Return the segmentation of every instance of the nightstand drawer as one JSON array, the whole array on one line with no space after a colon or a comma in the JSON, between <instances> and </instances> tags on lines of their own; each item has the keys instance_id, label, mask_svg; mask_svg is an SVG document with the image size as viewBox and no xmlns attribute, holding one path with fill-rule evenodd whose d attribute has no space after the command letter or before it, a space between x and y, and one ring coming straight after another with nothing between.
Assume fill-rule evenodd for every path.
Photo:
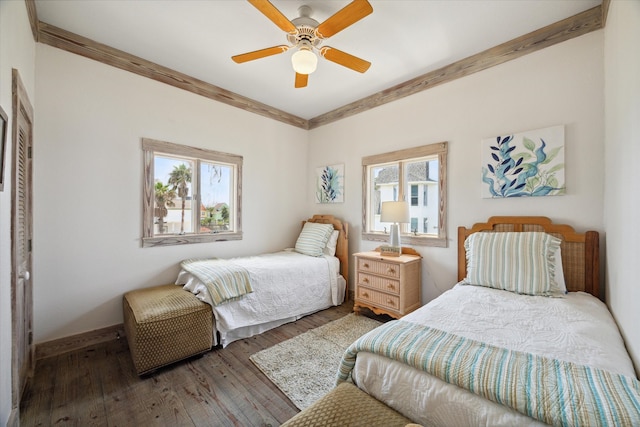
<instances>
[{"instance_id":1,"label":"nightstand drawer","mask_svg":"<svg viewBox=\"0 0 640 427\"><path fill-rule=\"evenodd\" d=\"M389 263L381 261L368 259L359 258L358 261L357 270L361 272L367 272L388 277L400 278L400 267L396 264Z\"/></svg>"},{"instance_id":2,"label":"nightstand drawer","mask_svg":"<svg viewBox=\"0 0 640 427\"><path fill-rule=\"evenodd\" d=\"M358 272L358 285L373 288L398 295L400 294L400 280L390 279L360 272Z\"/></svg>"},{"instance_id":3,"label":"nightstand drawer","mask_svg":"<svg viewBox=\"0 0 640 427\"><path fill-rule=\"evenodd\" d=\"M384 293L368 288L358 286L356 298L361 300L364 302L370 303L376 306L394 309L395 310L399 309L400 304L400 300L399 296L391 295Z\"/></svg>"}]
</instances>

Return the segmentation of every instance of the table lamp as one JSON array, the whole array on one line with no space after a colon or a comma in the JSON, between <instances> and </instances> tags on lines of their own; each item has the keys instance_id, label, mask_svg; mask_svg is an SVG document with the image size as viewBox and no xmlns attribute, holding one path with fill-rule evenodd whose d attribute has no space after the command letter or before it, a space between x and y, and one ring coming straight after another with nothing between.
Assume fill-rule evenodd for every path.
<instances>
[{"instance_id":1,"label":"table lamp","mask_svg":"<svg viewBox=\"0 0 640 427\"><path fill-rule=\"evenodd\" d=\"M382 202L380 221L393 223L390 230L390 246L395 247L401 247L400 236L399 223L408 223L410 220L409 206L407 202L401 201L389 201L387 202Z\"/></svg>"}]
</instances>

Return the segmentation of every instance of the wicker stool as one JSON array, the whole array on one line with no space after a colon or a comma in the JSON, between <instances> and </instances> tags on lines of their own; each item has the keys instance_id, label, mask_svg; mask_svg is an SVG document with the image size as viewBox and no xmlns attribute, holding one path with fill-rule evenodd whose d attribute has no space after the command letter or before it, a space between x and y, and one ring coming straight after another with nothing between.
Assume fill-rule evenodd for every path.
<instances>
[{"instance_id":1,"label":"wicker stool","mask_svg":"<svg viewBox=\"0 0 640 427\"><path fill-rule=\"evenodd\" d=\"M200 301L191 293L176 285L171 284L136 290L128 292L123 297L124 326L131 355L138 375L146 374L160 367L210 350L213 343L213 327L212 312L209 305Z\"/></svg>"},{"instance_id":2,"label":"wicker stool","mask_svg":"<svg viewBox=\"0 0 640 427\"><path fill-rule=\"evenodd\" d=\"M346 426L355 427L373 427L377 426L392 427L403 427L411 425L412 421L359 389L351 383L342 383L330 392L283 424L281 427L301 427L320 426L327 427L331 426L340 427Z\"/></svg>"}]
</instances>

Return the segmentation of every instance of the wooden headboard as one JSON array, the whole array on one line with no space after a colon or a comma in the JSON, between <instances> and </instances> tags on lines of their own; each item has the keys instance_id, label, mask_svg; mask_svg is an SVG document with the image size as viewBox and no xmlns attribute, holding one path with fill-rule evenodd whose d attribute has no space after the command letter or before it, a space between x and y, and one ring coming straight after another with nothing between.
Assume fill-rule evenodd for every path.
<instances>
[{"instance_id":1,"label":"wooden headboard","mask_svg":"<svg viewBox=\"0 0 640 427\"><path fill-rule=\"evenodd\" d=\"M303 227L305 222L309 222L330 224L334 225L334 229L339 231L339 235L337 243L336 252L335 256L340 260L340 272L346 281L345 300L348 298L349 272L349 268L348 261L349 263L348 240L349 236L348 231L348 223L342 221L331 215L314 215L313 217L303 222Z\"/></svg>"},{"instance_id":2,"label":"wooden headboard","mask_svg":"<svg viewBox=\"0 0 640 427\"><path fill-rule=\"evenodd\" d=\"M561 248L563 268L567 291L584 291L602 299L599 288L599 233L595 231L588 231L584 233L576 233L571 226L564 224L553 224L549 218L536 216L497 216L489 218L486 223L476 223L470 228L458 227L458 282L466 277L466 256L464 246L465 239L471 234L478 232L523 232L542 231L562 239Z\"/></svg>"}]
</instances>

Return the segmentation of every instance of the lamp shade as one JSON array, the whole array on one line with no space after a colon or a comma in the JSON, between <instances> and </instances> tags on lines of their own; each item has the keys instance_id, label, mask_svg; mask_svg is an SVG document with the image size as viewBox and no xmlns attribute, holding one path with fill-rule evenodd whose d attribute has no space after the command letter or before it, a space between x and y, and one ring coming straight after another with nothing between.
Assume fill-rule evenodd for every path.
<instances>
[{"instance_id":1,"label":"lamp shade","mask_svg":"<svg viewBox=\"0 0 640 427\"><path fill-rule=\"evenodd\" d=\"M291 58L294 71L300 74L309 74L313 73L316 69L318 60L315 54L309 49L305 47L301 47L298 51L293 54Z\"/></svg>"},{"instance_id":2,"label":"lamp shade","mask_svg":"<svg viewBox=\"0 0 640 427\"><path fill-rule=\"evenodd\" d=\"M401 201L390 201L386 202L382 202L381 215L380 222L402 223L407 223L410 221L410 217L409 206L407 202Z\"/></svg>"}]
</instances>

